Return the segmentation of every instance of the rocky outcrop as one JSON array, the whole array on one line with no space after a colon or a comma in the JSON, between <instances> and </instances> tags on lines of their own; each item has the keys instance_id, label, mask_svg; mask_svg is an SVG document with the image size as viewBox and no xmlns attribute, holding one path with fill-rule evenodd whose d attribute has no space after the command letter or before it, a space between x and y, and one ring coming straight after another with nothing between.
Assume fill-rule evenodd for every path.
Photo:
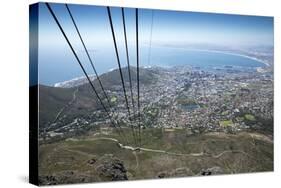
<instances>
[{"instance_id":1,"label":"rocky outcrop","mask_svg":"<svg viewBox=\"0 0 281 188\"><path fill-rule=\"evenodd\" d=\"M105 154L105 155L97 159L96 158L92 158L87 161L86 160L87 165L91 166L92 170L86 172L72 171L62 171L57 173L46 175L40 175L39 178L39 184L42 185L55 185L59 184L82 183L94 182L107 181L113 181L128 180L127 174L127 170L124 165L124 162L110 154Z\"/></svg>"},{"instance_id":2,"label":"rocky outcrop","mask_svg":"<svg viewBox=\"0 0 281 188\"><path fill-rule=\"evenodd\" d=\"M112 155L104 155L104 156L100 158L97 162L96 167L95 169L98 174L100 179L103 181L111 181L128 180L127 174L127 170L124 165L123 161L117 158Z\"/></svg>"}]
</instances>

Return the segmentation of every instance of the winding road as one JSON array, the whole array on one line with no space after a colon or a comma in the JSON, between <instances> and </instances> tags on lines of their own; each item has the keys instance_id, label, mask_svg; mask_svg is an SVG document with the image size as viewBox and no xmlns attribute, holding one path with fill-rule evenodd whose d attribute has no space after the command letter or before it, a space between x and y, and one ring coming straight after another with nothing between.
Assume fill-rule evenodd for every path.
<instances>
[{"instance_id":1,"label":"winding road","mask_svg":"<svg viewBox=\"0 0 281 188\"><path fill-rule=\"evenodd\" d=\"M138 160L136 155L137 151L151 152L164 154L171 155L179 156L192 157L199 157L204 156L216 158L219 158L225 154L230 153L241 153L248 156L250 155L245 152L240 150L227 150L215 155L213 155L206 153L202 152L198 153L182 153L170 152L163 150L158 150L149 148L137 147L130 146L124 145L114 138L104 137L101 137L97 138L93 138L88 140L106 140L111 141L117 143L117 144L120 148L130 150L134 152L135 153L137 164L138 162ZM137 166L138 168L138 163Z\"/></svg>"}]
</instances>

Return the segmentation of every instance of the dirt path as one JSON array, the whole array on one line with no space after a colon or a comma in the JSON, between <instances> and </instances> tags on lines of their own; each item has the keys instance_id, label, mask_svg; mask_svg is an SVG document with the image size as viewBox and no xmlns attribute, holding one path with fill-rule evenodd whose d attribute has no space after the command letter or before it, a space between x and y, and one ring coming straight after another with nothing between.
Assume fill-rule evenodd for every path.
<instances>
[{"instance_id":1,"label":"dirt path","mask_svg":"<svg viewBox=\"0 0 281 188\"><path fill-rule=\"evenodd\" d=\"M241 153L248 156L250 155L245 152L240 150L227 150L225 151L224 151L216 155L212 155L213 158L219 158L225 154L228 153Z\"/></svg>"},{"instance_id":2,"label":"dirt path","mask_svg":"<svg viewBox=\"0 0 281 188\"><path fill-rule=\"evenodd\" d=\"M134 170L137 170L139 166L139 161L137 153L134 151L133 153L135 157L136 161L136 166Z\"/></svg>"},{"instance_id":3,"label":"dirt path","mask_svg":"<svg viewBox=\"0 0 281 188\"><path fill-rule=\"evenodd\" d=\"M158 150L147 148L138 148L142 151L150 152L161 153L170 155L183 156L191 156L195 157L202 156L205 154L203 152L199 153L188 153L190 154L180 153L170 152L163 150Z\"/></svg>"},{"instance_id":4,"label":"dirt path","mask_svg":"<svg viewBox=\"0 0 281 188\"><path fill-rule=\"evenodd\" d=\"M219 158L225 154L230 153L241 153L249 156L250 155L245 152L240 150L227 150L215 155L211 155L207 153L202 152L198 153L182 153L170 152L163 150L158 150L149 148L145 148L139 147L141 148L136 148L131 146L127 146L120 143L117 139L113 138L106 137L102 137L98 138L93 138L88 140L108 140L117 143L120 148L129 150L133 151L134 156L135 154L137 164L136 167L140 166L139 165L136 151L141 150L139 151L150 152L159 153L163 154L179 156L192 157L208 156L211 157L215 158Z\"/></svg>"}]
</instances>

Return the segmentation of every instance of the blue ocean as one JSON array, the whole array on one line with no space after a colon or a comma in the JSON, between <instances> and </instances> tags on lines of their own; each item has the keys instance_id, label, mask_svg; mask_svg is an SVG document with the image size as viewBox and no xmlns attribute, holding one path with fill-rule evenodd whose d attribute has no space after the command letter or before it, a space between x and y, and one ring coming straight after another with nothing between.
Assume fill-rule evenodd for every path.
<instances>
[{"instance_id":1,"label":"blue ocean","mask_svg":"<svg viewBox=\"0 0 281 188\"><path fill-rule=\"evenodd\" d=\"M247 68L253 68L266 66L262 63L250 58L237 55L208 51L190 50L178 48L158 47L151 48L150 56L148 47L142 47L140 50L140 66L158 66L169 67L187 65L193 67L198 67L204 69L221 68L219 67L229 66ZM76 60L70 52L62 57L62 55L53 51L53 53L47 54L41 54L39 61L39 76L40 84L49 85L79 77L84 75ZM92 57L96 68L99 74L107 72L118 67L115 54L114 52L110 53L105 51L95 51L95 55ZM90 65L90 64L83 51L78 53L88 74L94 74ZM120 60L123 67L127 65L125 53L124 51L120 51ZM136 58L133 49L130 53L130 63L132 66L136 66Z\"/></svg>"},{"instance_id":2,"label":"blue ocean","mask_svg":"<svg viewBox=\"0 0 281 188\"><path fill-rule=\"evenodd\" d=\"M190 50L176 48L162 48L157 50L154 49L156 53L153 54L151 58L153 63L160 66L170 66L187 65L199 67L203 68L206 67L220 67L224 66L245 67L261 67L265 66L264 64L255 60L250 58L237 55L208 51Z\"/></svg>"}]
</instances>

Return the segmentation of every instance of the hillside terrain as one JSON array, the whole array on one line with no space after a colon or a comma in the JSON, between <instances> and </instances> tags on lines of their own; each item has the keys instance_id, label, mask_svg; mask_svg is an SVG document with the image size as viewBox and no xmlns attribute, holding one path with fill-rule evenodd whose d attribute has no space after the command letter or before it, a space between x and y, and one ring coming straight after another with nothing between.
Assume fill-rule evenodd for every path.
<instances>
[{"instance_id":1,"label":"hillside terrain","mask_svg":"<svg viewBox=\"0 0 281 188\"><path fill-rule=\"evenodd\" d=\"M67 88L53 87L41 85L39 87L39 112L40 118L39 125L41 132L51 127L53 123L58 123L59 118L58 115L63 109L63 114L69 118L63 120L62 125L70 122L77 117L85 117L90 116L92 110L103 109L99 102L89 83L83 84L78 86L74 83L74 87ZM99 76L104 88L107 92L111 91L112 95L107 93L111 97L115 97L114 93L122 91L121 82L120 77L119 70L114 70ZM140 69L140 83L148 85L154 82L158 78L155 76L159 73L156 71L148 71L144 69ZM92 82L103 101L105 104L107 102L102 92L101 88L97 79ZM127 87L129 87L129 79L128 72L126 68L122 69L125 82ZM136 68L132 67L131 72L132 82L136 83ZM119 103L125 102L123 98L120 97ZM69 103L73 103L69 109ZM129 90L127 90L128 96L129 94ZM114 106L114 103L110 104Z\"/></svg>"},{"instance_id":2,"label":"hillside terrain","mask_svg":"<svg viewBox=\"0 0 281 188\"><path fill-rule=\"evenodd\" d=\"M241 173L273 171L273 78L271 74L250 70L233 70L233 67L227 67L224 71L219 70L208 72L183 66L183 67L162 68L158 67L140 69L140 116L136 116L137 108L133 107L127 68L122 68L129 105L131 112L129 117L126 105L119 70L114 70L100 76L101 81L108 96L109 104L103 93L96 78L93 82L103 102L111 113L109 118L104 111L88 83L71 87L65 88L39 86L40 106L39 178L41 185L89 182L112 181L208 175ZM131 71L133 87L133 98L137 106L136 68L132 67ZM110 120L115 121L114 125Z\"/></svg>"}]
</instances>

